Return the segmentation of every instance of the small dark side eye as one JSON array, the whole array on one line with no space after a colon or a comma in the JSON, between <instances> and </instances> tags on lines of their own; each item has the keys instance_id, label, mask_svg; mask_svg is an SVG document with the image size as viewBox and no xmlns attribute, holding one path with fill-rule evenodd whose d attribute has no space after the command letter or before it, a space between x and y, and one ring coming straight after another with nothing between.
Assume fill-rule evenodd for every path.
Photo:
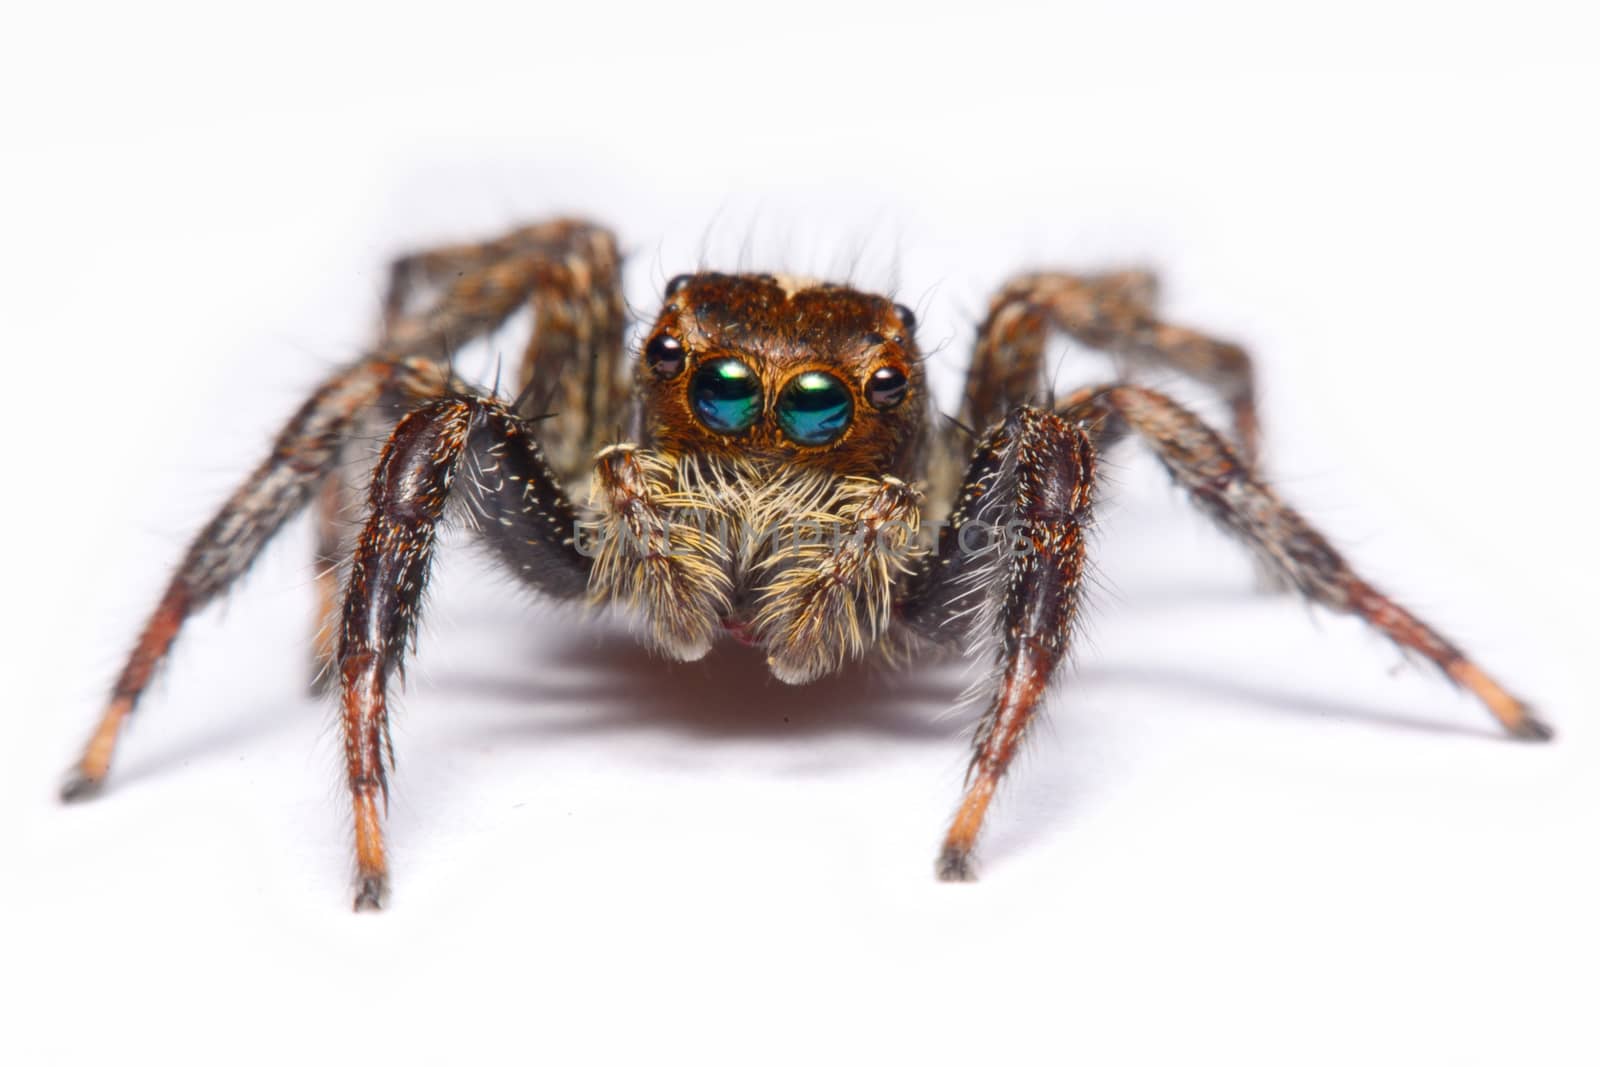
<instances>
[{"instance_id":1,"label":"small dark side eye","mask_svg":"<svg viewBox=\"0 0 1600 1067\"><path fill-rule=\"evenodd\" d=\"M655 336L646 345L644 354L646 363L657 376L663 379L670 379L678 375L683 369L685 360L685 352L681 342L667 334L663 333Z\"/></svg>"},{"instance_id":2,"label":"small dark side eye","mask_svg":"<svg viewBox=\"0 0 1600 1067\"><path fill-rule=\"evenodd\" d=\"M868 378L864 392L868 403L877 410L886 410L894 408L903 401L907 392L908 382L905 374L895 367L885 366L878 369Z\"/></svg>"},{"instance_id":3,"label":"small dark side eye","mask_svg":"<svg viewBox=\"0 0 1600 1067\"><path fill-rule=\"evenodd\" d=\"M670 279L666 284L664 291L664 297L670 298L678 293L691 279L693 275L687 274L679 274Z\"/></svg>"},{"instance_id":4,"label":"small dark side eye","mask_svg":"<svg viewBox=\"0 0 1600 1067\"><path fill-rule=\"evenodd\" d=\"M902 322L907 332L914 334L917 327L917 320L913 311L905 305L896 303L894 307L895 312Z\"/></svg>"}]
</instances>

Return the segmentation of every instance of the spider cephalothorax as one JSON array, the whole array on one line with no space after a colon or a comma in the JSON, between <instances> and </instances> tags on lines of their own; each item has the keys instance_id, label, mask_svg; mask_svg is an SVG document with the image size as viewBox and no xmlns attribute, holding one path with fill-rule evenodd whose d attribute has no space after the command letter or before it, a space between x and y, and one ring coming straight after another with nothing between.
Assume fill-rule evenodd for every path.
<instances>
[{"instance_id":1,"label":"spider cephalothorax","mask_svg":"<svg viewBox=\"0 0 1600 1067\"><path fill-rule=\"evenodd\" d=\"M642 347L637 371L643 444L614 446L599 453L592 497L597 511L591 591L596 599L631 604L643 615L650 641L680 659L704 656L719 629L766 648L775 675L801 683L878 647L889 633L895 582L911 571L920 517L919 468L929 405L909 311L885 299L818 282L762 275L701 274L673 279L663 309Z\"/></svg>"},{"instance_id":2,"label":"spider cephalothorax","mask_svg":"<svg viewBox=\"0 0 1600 1067\"><path fill-rule=\"evenodd\" d=\"M665 452L795 465L842 475L916 477L929 404L910 311L883 298L811 280L768 275L733 276L707 273L673 279L660 316L646 339L637 372L645 438Z\"/></svg>"},{"instance_id":3,"label":"spider cephalothorax","mask_svg":"<svg viewBox=\"0 0 1600 1067\"><path fill-rule=\"evenodd\" d=\"M584 222L560 221L521 228L493 241L440 248L396 261L378 345L324 382L282 431L271 454L192 543L116 683L102 719L61 791L67 800L92 795L105 779L120 730L189 616L230 586L289 517L317 502L321 656L339 690L354 817L358 908L380 906L388 887L380 813L390 766L387 690L413 636L440 525L454 500L473 510L475 535L526 585L552 599L623 605L637 616L647 641L675 659L697 659L723 634L760 647L777 678L802 684L861 657L973 649L993 669L964 796L937 859L940 878L967 879L986 810L1068 649L1079 604L1099 452L1130 436L1147 446L1199 506L1254 552L1270 576L1316 603L1357 616L1476 695L1514 736L1544 740L1551 731L1465 654L1369 584L1261 479L1255 460L1258 433L1251 366L1242 349L1156 318L1154 279L1142 272L1021 274L998 292L980 326L958 418L934 420L909 308L846 287L773 275L688 274L673 279L637 353L629 392L619 260L611 234ZM1214 386L1233 410L1232 441L1162 394L1120 379L1054 399L1044 387L1044 345L1058 329L1137 368L1156 364ZM450 352L527 307L534 323L513 403L466 386L449 373ZM374 430L387 435L353 545L343 536L356 499L348 459Z\"/></svg>"}]
</instances>

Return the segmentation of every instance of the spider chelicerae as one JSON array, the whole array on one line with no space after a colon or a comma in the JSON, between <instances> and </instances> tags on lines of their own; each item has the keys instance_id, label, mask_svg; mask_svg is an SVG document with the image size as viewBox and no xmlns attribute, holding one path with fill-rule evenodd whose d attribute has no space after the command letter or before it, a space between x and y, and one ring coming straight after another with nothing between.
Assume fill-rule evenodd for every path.
<instances>
[{"instance_id":1,"label":"spider chelicerae","mask_svg":"<svg viewBox=\"0 0 1600 1067\"><path fill-rule=\"evenodd\" d=\"M537 594L631 608L648 643L672 659L697 660L724 634L760 648L778 679L802 684L864 657L907 658L954 649L981 656L991 669L965 790L936 861L940 879L968 881L985 812L1067 650L1080 604L1099 453L1126 437L1147 445L1198 506L1254 553L1267 573L1312 601L1359 617L1478 697L1513 736L1546 740L1552 732L1463 652L1368 583L1260 478L1252 367L1242 348L1158 319L1154 278L1144 272L1021 274L999 289L979 327L958 417L935 417L909 308L845 286L777 275L697 273L674 277L635 360L628 359L618 245L605 228L567 219L520 228L494 240L432 249L393 263L380 338L370 351L324 380L282 430L271 452L194 540L139 637L86 748L61 789L65 800L92 796L105 780L119 733L188 617L231 586L290 517L312 504L318 528L319 661L339 694L355 841L357 909L381 907L389 880L380 816L392 760L387 689L412 640L441 522L457 510L498 561ZM1164 394L1122 379L1050 399L1043 372L1047 342L1058 331L1135 369L1152 366L1183 373L1219 391L1232 413L1231 437L1222 435ZM526 308L533 319L512 402L462 383L450 370L453 352ZM364 523L352 524L361 492L348 461L373 435L388 439L366 485Z\"/></svg>"}]
</instances>

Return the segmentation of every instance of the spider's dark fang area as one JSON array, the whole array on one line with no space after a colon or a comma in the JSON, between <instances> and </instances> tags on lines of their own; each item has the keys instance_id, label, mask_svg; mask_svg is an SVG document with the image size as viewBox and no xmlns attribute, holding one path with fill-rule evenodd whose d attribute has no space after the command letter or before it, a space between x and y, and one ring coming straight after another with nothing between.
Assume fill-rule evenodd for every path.
<instances>
[{"instance_id":1,"label":"spider's dark fang area","mask_svg":"<svg viewBox=\"0 0 1600 1067\"><path fill-rule=\"evenodd\" d=\"M871 406L879 410L889 410L899 405L906 396L908 384L905 374L895 367L886 366L878 369L869 377L865 389L866 398Z\"/></svg>"},{"instance_id":2,"label":"spider's dark fang area","mask_svg":"<svg viewBox=\"0 0 1600 1067\"><path fill-rule=\"evenodd\" d=\"M693 410L703 423L713 430L722 433L736 433L748 429L757 419L761 410L761 386L758 376L740 360L732 358L720 358L706 363L695 372L690 383L690 399Z\"/></svg>"},{"instance_id":3,"label":"spider's dark fang area","mask_svg":"<svg viewBox=\"0 0 1600 1067\"><path fill-rule=\"evenodd\" d=\"M796 376L782 390L776 405L777 420L785 435L797 443L812 446L825 444L841 436L849 424L854 409L848 388L837 377L818 371L808 371Z\"/></svg>"},{"instance_id":4,"label":"spider's dark fang area","mask_svg":"<svg viewBox=\"0 0 1600 1067\"><path fill-rule=\"evenodd\" d=\"M656 336L647 343L645 350L646 363L657 376L663 379L670 379L676 376L682 371L685 360L685 353L681 342L665 333Z\"/></svg>"}]
</instances>

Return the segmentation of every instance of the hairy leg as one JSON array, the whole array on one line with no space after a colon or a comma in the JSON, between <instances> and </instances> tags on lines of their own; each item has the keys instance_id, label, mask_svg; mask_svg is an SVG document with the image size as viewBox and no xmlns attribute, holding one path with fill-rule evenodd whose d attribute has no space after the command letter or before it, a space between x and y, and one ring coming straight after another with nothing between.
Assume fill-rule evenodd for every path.
<instances>
[{"instance_id":1,"label":"hairy leg","mask_svg":"<svg viewBox=\"0 0 1600 1067\"><path fill-rule=\"evenodd\" d=\"M1475 695L1515 737L1548 740L1553 731L1452 643L1362 579L1324 537L1277 497L1223 438L1194 415L1157 391L1129 385L1115 385L1084 392L1063 412L1070 420L1111 433L1130 432L1148 444L1189 496L1227 532L1249 545L1261 561L1309 599L1335 611L1358 615L1405 651L1418 653L1430 660L1452 681Z\"/></svg>"},{"instance_id":2,"label":"hairy leg","mask_svg":"<svg viewBox=\"0 0 1600 1067\"><path fill-rule=\"evenodd\" d=\"M979 333L965 392L962 421L980 430L1019 404L1040 402L1045 348L1050 332L1057 329L1083 344L1121 358L1134 365L1173 368L1217 389L1232 409L1235 436L1244 457L1253 464L1259 452L1259 429L1252 364L1242 347L1161 321L1154 312L1155 279L1142 271L1083 276L1060 273L1027 274L1010 280L994 297Z\"/></svg>"},{"instance_id":3,"label":"hairy leg","mask_svg":"<svg viewBox=\"0 0 1600 1067\"><path fill-rule=\"evenodd\" d=\"M517 372L518 394L525 399L521 415L540 418L539 436L552 465L568 480L587 472L598 447L622 438L625 403L629 384L623 346L625 320L620 255L610 233L594 230L574 236L562 258L549 261L532 298L533 330Z\"/></svg>"},{"instance_id":4,"label":"hairy leg","mask_svg":"<svg viewBox=\"0 0 1600 1067\"><path fill-rule=\"evenodd\" d=\"M561 270L594 254L596 248L614 248L614 240L606 230L580 220L558 220L521 228L500 239L476 246L461 246L440 252L438 263L427 252L402 259L416 264L393 275L387 304L402 310L386 324L380 348L396 356L423 356L440 360L468 341L501 325L515 312L528 304L543 285L560 285ZM418 277L426 281L429 299L417 310L409 309Z\"/></svg>"},{"instance_id":5,"label":"hairy leg","mask_svg":"<svg viewBox=\"0 0 1600 1067\"><path fill-rule=\"evenodd\" d=\"M268 458L258 467L193 541L137 640L134 649L114 685L106 707L79 760L61 786L61 797L69 801L96 793L107 774L120 731L171 648L184 621L229 587L245 572L271 537L317 493L321 482L337 462L339 449L356 419L393 381L400 368L388 362L364 361L335 375L314 393L280 433Z\"/></svg>"},{"instance_id":6,"label":"hairy leg","mask_svg":"<svg viewBox=\"0 0 1600 1067\"><path fill-rule=\"evenodd\" d=\"M388 886L379 802L387 802L387 776L394 763L388 723L388 683L412 642L440 525L451 499L462 499L469 505L478 534L515 575L539 592L566 600L581 596L587 587L589 563L574 543L576 515L544 457L530 425L497 400L454 395L430 403L405 416L396 427L373 474L368 493L368 516L352 560L340 632L338 659L348 784L354 809L358 909L381 907Z\"/></svg>"},{"instance_id":7,"label":"hairy leg","mask_svg":"<svg viewBox=\"0 0 1600 1067\"><path fill-rule=\"evenodd\" d=\"M388 345L414 351L419 323L426 335L468 337L481 332L486 318L497 324L522 305L532 308L532 334L515 370L516 391L526 401L520 415L541 418L540 437L550 462L565 479L584 473L596 448L620 429L628 388L623 345L626 315L622 291L621 258L615 238L608 230L579 221L560 220L521 228L496 240L443 247L402 257L393 264L385 310L385 337ZM434 296L433 310L427 316L408 312L421 292Z\"/></svg>"},{"instance_id":8,"label":"hairy leg","mask_svg":"<svg viewBox=\"0 0 1600 1067\"><path fill-rule=\"evenodd\" d=\"M899 613L908 625L936 641L978 640L995 644L992 691L977 733L965 794L945 838L936 869L941 880L973 879L972 854L994 792L1017 752L1053 675L1067 652L1079 604L1094 483L1094 451L1088 436L1060 415L1027 406L1017 408L988 435L976 453L935 556L930 559Z\"/></svg>"},{"instance_id":9,"label":"hairy leg","mask_svg":"<svg viewBox=\"0 0 1600 1067\"><path fill-rule=\"evenodd\" d=\"M548 257L552 249L587 234L604 234L605 230L579 220L552 220L520 227L490 240L438 246L399 256L390 264L388 284L383 307L385 336L404 321L413 318L423 309L416 306L420 303L437 305L443 287L512 259L533 254Z\"/></svg>"},{"instance_id":10,"label":"hairy leg","mask_svg":"<svg viewBox=\"0 0 1600 1067\"><path fill-rule=\"evenodd\" d=\"M534 315L533 331L516 374L517 392L539 408L518 413L540 419L539 437L546 456L565 479L586 466L600 435L617 419L623 393L623 335L625 323L620 256L614 236L607 230L572 220L529 225L490 241L445 246L403 256L393 262L385 305L385 335L407 332L404 323L421 293L443 299L444 308L481 288L477 275L498 271L506 295L524 293ZM314 620L313 687L321 687L336 652L342 584L339 567L351 557L359 489L343 473L330 476L316 500L316 614ZM441 317L436 329L477 328L469 321L474 313L463 305ZM404 410L386 410L372 421L371 433L384 435ZM461 293L444 288L456 283Z\"/></svg>"},{"instance_id":11,"label":"hairy leg","mask_svg":"<svg viewBox=\"0 0 1600 1067\"><path fill-rule=\"evenodd\" d=\"M610 241L610 236L585 222L559 221L522 228L468 256L460 249L409 258L415 265L398 269L388 302L394 312L377 350L327 379L281 431L270 454L195 538L137 640L85 750L60 789L64 800L94 795L106 777L121 729L171 648L185 620L223 592L246 571L272 536L321 492L356 429L383 411L392 419L419 400L443 395L449 388L446 358L459 346L496 327L527 302L555 264L568 262L575 250ZM414 313L408 309L410 290L418 278L437 285L432 303Z\"/></svg>"}]
</instances>

